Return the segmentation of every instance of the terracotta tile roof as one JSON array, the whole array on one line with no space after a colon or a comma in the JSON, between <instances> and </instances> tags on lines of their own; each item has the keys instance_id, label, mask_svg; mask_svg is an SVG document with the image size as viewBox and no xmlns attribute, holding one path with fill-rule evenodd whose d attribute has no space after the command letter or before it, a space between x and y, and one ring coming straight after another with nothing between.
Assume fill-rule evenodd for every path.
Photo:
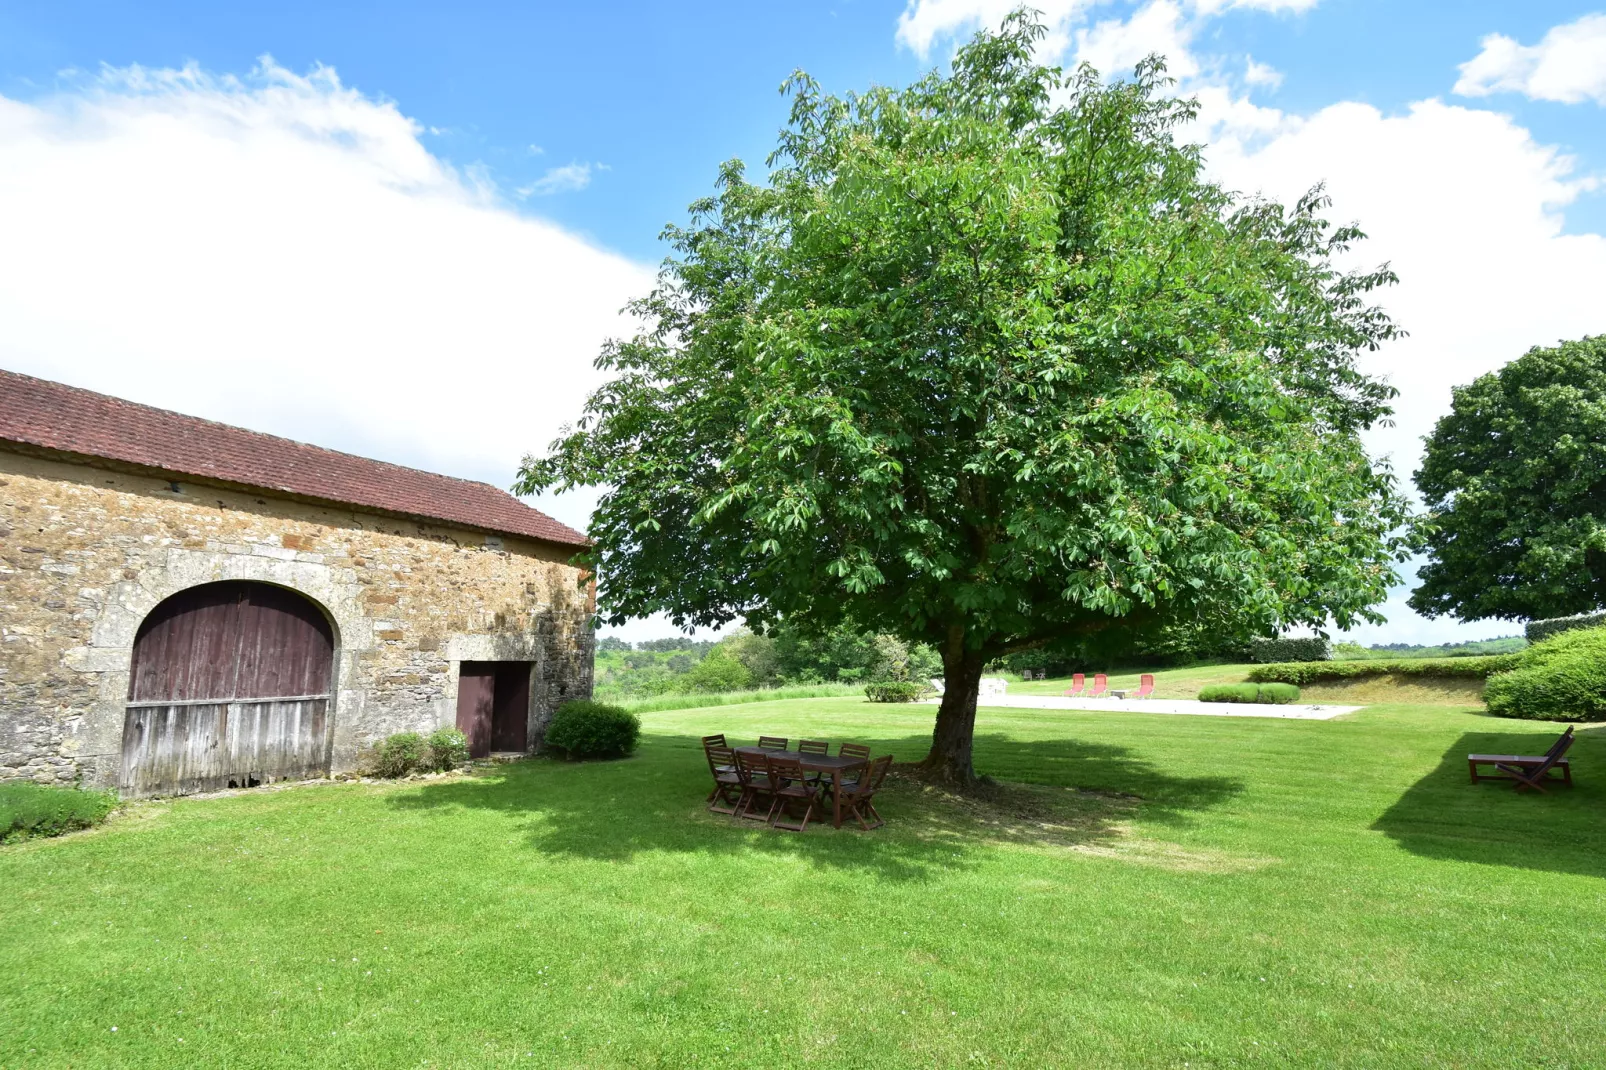
<instances>
[{"instance_id":1,"label":"terracotta tile roof","mask_svg":"<svg viewBox=\"0 0 1606 1070\"><path fill-rule=\"evenodd\" d=\"M0 370L0 440L280 493L578 547L588 545L584 536L492 485L445 476L351 455L131 402L58 383Z\"/></svg>"}]
</instances>

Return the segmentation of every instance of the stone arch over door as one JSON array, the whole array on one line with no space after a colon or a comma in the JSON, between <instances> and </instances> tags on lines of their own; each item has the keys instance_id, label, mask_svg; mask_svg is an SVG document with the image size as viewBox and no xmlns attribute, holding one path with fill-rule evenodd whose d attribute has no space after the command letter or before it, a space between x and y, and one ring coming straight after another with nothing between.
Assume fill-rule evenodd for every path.
<instances>
[{"instance_id":1,"label":"stone arch over door","mask_svg":"<svg viewBox=\"0 0 1606 1070\"><path fill-rule=\"evenodd\" d=\"M119 788L127 796L193 792L322 775L328 772L336 635L326 610L298 591L261 581L231 580L190 586L159 602L141 622L133 642L123 728Z\"/></svg>"}]
</instances>

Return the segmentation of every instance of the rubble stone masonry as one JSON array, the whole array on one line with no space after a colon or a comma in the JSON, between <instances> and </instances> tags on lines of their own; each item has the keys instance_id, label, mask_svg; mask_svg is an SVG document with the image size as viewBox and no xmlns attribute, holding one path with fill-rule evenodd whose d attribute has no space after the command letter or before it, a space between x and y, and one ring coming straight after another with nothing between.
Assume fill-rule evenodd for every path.
<instances>
[{"instance_id":1,"label":"rubble stone masonry","mask_svg":"<svg viewBox=\"0 0 1606 1070\"><path fill-rule=\"evenodd\" d=\"M428 731L454 722L459 662L487 660L534 661L530 739L537 744L557 703L591 694L593 646L589 599L568 547L254 493L116 470L0 448L0 778L116 786L133 641L141 621L161 600L192 585L223 580L253 580L295 589L320 605L333 621L336 636L332 771L350 769L363 746L398 730Z\"/></svg>"}]
</instances>

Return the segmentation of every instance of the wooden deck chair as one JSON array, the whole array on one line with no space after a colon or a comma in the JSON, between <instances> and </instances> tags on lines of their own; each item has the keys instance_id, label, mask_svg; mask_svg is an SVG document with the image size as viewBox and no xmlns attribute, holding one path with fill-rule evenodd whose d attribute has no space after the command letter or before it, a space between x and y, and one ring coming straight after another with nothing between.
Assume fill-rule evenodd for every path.
<instances>
[{"instance_id":1,"label":"wooden deck chair","mask_svg":"<svg viewBox=\"0 0 1606 1070\"><path fill-rule=\"evenodd\" d=\"M705 752L711 747L716 747L722 750L728 750L729 746L723 733L701 737ZM732 755L728 762L723 762L723 771L734 772L735 767L734 758Z\"/></svg>"},{"instance_id":2,"label":"wooden deck chair","mask_svg":"<svg viewBox=\"0 0 1606 1070\"><path fill-rule=\"evenodd\" d=\"M1098 698L1107 696L1108 691L1108 678L1106 673L1097 673L1094 677L1094 681L1088 697Z\"/></svg>"},{"instance_id":3,"label":"wooden deck chair","mask_svg":"<svg viewBox=\"0 0 1606 1070\"><path fill-rule=\"evenodd\" d=\"M1151 674L1142 674L1140 678L1140 687L1130 694L1129 697L1136 698L1145 698L1153 693L1155 684L1154 676Z\"/></svg>"},{"instance_id":4,"label":"wooden deck chair","mask_svg":"<svg viewBox=\"0 0 1606 1070\"><path fill-rule=\"evenodd\" d=\"M1570 726L1542 756L1468 754L1469 771L1472 783L1488 780L1514 781L1517 792L1529 789L1544 793L1543 781L1556 783L1559 779L1548 775L1554 770L1560 773L1559 782L1571 787L1572 781L1569 761L1564 757L1574 740L1574 728ZM1479 765L1494 765L1499 773L1480 773Z\"/></svg>"},{"instance_id":5,"label":"wooden deck chair","mask_svg":"<svg viewBox=\"0 0 1606 1070\"><path fill-rule=\"evenodd\" d=\"M742 796L742 783L737 770L737 757L730 748L713 744L704 746L714 784L713 790L707 798L709 810L716 813L734 814Z\"/></svg>"},{"instance_id":6,"label":"wooden deck chair","mask_svg":"<svg viewBox=\"0 0 1606 1070\"><path fill-rule=\"evenodd\" d=\"M841 801L846 812L858 820L864 830L869 831L884 825L884 820L874 807L873 800L882 785L893 760L892 756L884 756L871 762L851 784L844 782L842 792ZM873 818L874 824L869 823L868 818Z\"/></svg>"},{"instance_id":7,"label":"wooden deck chair","mask_svg":"<svg viewBox=\"0 0 1606 1070\"><path fill-rule=\"evenodd\" d=\"M742 819L767 821L773 808L773 792L768 770L768 757L736 751L737 773L741 787L740 797L732 816ZM761 801L765 804L765 813L753 814L754 805Z\"/></svg>"},{"instance_id":8,"label":"wooden deck chair","mask_svg":"<svg viewBox=\"0 0 1606 1070\"><path fill-rule=\"evenodd\" d=\"M768 767L773 803L769 820L772 827L801 832L805 830L819 800L819 785L815 775L803 770L799 758L769 757ZM783 821L788 809L799 805L803 806L801 820L794 824L788 824Z\"/></svg>"},{"instance_id":9,"label":"wooden deck chair","mask_svg":"<svg viewBox=\"0 0 1606 1070\"><path fill-rule=\"evenodd\" d=\"M1085 687L1085 674L1081 673L1074 673L1072 680L1072 686L1064 692L1064 697L1079 697Z\"/></svg>"}]
</instances>

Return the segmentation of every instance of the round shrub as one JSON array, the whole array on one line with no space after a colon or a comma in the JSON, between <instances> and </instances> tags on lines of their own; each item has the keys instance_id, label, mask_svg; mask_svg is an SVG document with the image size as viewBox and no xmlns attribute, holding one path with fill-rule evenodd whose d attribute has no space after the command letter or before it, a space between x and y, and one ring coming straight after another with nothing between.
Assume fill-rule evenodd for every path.
<instances>
[{"instance_id":1,"label":"round shrub","mask_svg":"<svg viewBox=\"0 0 1606 1070\"><path fill-rule=\"evenodd\" d=\"M912 681L888 681L865 685L865 692L871 702L914 702L936 691L931 685Z\"/></svg>"},{"instance_id":2,"label":"round shrub","mask_svg":"<svg viewBox=\"0 0 1606 1070\"><path fill-rule=\"evenodd\" d=\"M373 757L373 770L377 776L392 778L404 776L423 767L426 755L426 744L424 738L415 732L404 732L391 735L376 745Z\"/></svg>"},{"instance_id":3,"label":"round shrub","mask_svg":"<svg viewBox=\"0 0 1606 1070\"><path fill-rule=\"evenodd\" d=\"M1562 632L1529 647L1519 655L1516 668L1489 676L1483 699L1490 712L1505 717L1562 721L1606 721L1606 626Z\"/></svg>"},{"instance_id":4,"label":"round shrub","mask_svg":"<svg viewBox=\"0 0 1606 1070\"><path fill-rule=\"evenodd\" d=\"M432 770L443 771L450 771L466 764L469 758L469 746L467 736L455 727L439 728L426 739L425 765Z\"/></svg>"},{"instance_id":5,"label":"round shrub","mask_svg":"<svg viewBox=\"0 0 1606 1070\"><path fill-rule=\"evenodd\" d=\"M1212 685L1202 688L1198 695L1199 701L1221 703L1251 703L1288 704L1299 700L1300 692L1298 686L1282 683L1243 683Z\"/></svg>"},{"instance_id":6,"label":"round shrub","mask_svg":"<svg viewBox=\"0 0 1606 1070\"><path fill-rule=\"evenodd\" d=\"M76 788L44 785L28 782L0 783L0 844L38 837L54 836L100 824L117 806L116 796L107 792L80 790Z\"/></svg>"},{"instance_id":7,"label":"round shrub","mask_svg":"<svg viewBox=\"0 0 1606 1070\"><path fill-rule=\"evenodd\" d=\"M624 757L634 750L639 740L641 722L637 716L618 706L586 700L574 700L560 705L546 731L545 744L562 751L569 760L599 759Z\"/></svg>"}]
</instances>

